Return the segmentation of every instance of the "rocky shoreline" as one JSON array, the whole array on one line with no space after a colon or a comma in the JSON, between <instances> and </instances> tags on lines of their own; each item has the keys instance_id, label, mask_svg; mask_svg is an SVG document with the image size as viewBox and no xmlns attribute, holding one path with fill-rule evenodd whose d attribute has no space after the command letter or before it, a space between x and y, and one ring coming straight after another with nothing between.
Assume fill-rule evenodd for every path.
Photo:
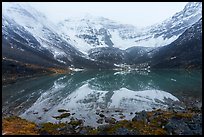
<instances>
[{"instance_id":1,"label":"rocky shoreline","mask_svg":"<svg viewBox=\"0 0 204 137\"><path fill-rule=\"evenodd\" d=\"M56 123L50 123L36 124L20 118L16 116L7 117L3 118L2 127L3 125L2 134L5 135L10 135L8 134L17 135L33 134L42 135L202 135L202 102L197 101L188 101L187 105L182 109L179 108L174 104L166 110L157 109L152 111L146 111L136 112L131 120L121 120L117 121L116 119L110 117L106 117L103 113L100 113L101 120L104 120L106 124L99 125L98 127L92 127L84 125L83 120L71 118L70 122L60 123L62 122ZM58 110L62 113L67 116L67 112L64 112L64 110Z\"/></svg>"}]
</instances>

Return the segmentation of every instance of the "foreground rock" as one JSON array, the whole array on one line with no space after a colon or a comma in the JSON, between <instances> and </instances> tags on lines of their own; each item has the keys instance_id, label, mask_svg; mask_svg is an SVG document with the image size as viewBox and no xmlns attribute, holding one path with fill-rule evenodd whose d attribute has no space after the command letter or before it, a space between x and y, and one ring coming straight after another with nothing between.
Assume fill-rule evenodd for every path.
<instances>
[{"instance_id":1,"label":"foreground rock","mask_svg":"<svg viewBox=\"0 0 204 137\"><path fill-rule=\"evenodd\" d=\"M174 111L164 110L159 109L154 111L148 112L144 111L136 113L132 120L123 120L117 121L113 118L109 117L105 117L98 119L98 123L103 124L97 127L84 126L84 124L82 120L72 118L70 122L60 123L44 123L40 125L37 125L33 123L17 117L3 118L3 129L2 134L6 134L21 135L21 134L28 135L32 134L51 135L202 135L202 113L196 109L189 109L184 111L180 111L172 110ZM67 113L62 114L68 114Z\"/></svg>"}]
</instances>

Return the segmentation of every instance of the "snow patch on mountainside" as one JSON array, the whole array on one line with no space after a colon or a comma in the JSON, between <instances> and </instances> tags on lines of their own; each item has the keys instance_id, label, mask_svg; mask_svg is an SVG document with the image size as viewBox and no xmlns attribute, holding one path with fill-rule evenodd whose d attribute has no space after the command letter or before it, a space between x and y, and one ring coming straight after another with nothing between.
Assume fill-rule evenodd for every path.
<instances>
[{"instance_id":1,"label":"snow patch on mountainside","mask_svg":"<svg viewBox=\"0 0 204 137\"><path fill-rule=\"evenodd\" d=\"M119 49L125 50L131 47L135 46L152 47L160 47L162 44L163 46L169 44L178 38L180 36L174 36L168 39L169 38L164 39L163 36L160 36L156 38L151 37L151 38L146 39L142 40L137 40L139 39L144 39L140 37L141 38L134 39L122 39L119 35L117 31L110 31L110 32L112 36L112 38L111 39L114 44L114 47L121 48ZM141 36L144 37L146 36ZM136 41L138 42L135 42Z\"/></svg>"}]
</instances>

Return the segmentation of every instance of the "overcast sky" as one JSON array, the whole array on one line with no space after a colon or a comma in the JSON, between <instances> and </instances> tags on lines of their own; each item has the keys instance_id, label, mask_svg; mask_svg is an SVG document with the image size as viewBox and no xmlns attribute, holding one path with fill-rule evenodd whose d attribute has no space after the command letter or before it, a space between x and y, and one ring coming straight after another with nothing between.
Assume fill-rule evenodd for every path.
<instances>
[{"instance_id":1,"label":"overcast sky","mask_svg":"<svg viewBox=\"0 0 204 137\"><path fill-rule=\"evenodd\" d=\"M31 2L30 4L40 11L42 11L48 18L54 22L57 22L66 18L67 17L80 16L88 13L89 14L96 16L101 16L106 17L113 20L118 21L122 23L131 24L139 27L140 26L147 26L160 22L173 15L177 12L181 11L187 3L188 2L57 2L34 2L36 3Z\"/></svg>"}]
</instances>

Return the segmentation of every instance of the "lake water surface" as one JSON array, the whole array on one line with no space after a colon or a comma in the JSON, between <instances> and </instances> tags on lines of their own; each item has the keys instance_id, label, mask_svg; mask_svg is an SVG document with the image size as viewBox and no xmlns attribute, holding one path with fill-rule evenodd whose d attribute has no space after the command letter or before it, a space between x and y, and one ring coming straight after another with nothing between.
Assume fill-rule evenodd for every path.
<instances>
[{"instance_id":1,"label":"lake water surface","mask_svg":"<svg viewBox=\"0 0 204 137\"><path fill-rule=\"evenodd\" d=\"M97 71L89 70L91 71L76 72L66 75L60 75L46 76L18 81L17 83L5 86L2 89L2 113L5 115L17 115L21 117L37 123L48 122L56 122L63 121L61 122L69 121L71 117L79 119L83 119L86 125L95 126L99 124L96 121L101 117L96 113L102 113L107 117L113 117L118 120L123 115L123 119L130 119L134 117L134 113L144 110L150 111L156 108L166 109L174 100L178 102L183 98L187 97L198 98L202 98L202 72L197 70L193 71L177 70L155 70L148 72L141 71L141 72L134 71L130 72L119 71ZM63 113L58 112L59 109L69 110L71 116L58 120L52 117L54 116L58 116Z\"/></svg>"}]
</instances>

